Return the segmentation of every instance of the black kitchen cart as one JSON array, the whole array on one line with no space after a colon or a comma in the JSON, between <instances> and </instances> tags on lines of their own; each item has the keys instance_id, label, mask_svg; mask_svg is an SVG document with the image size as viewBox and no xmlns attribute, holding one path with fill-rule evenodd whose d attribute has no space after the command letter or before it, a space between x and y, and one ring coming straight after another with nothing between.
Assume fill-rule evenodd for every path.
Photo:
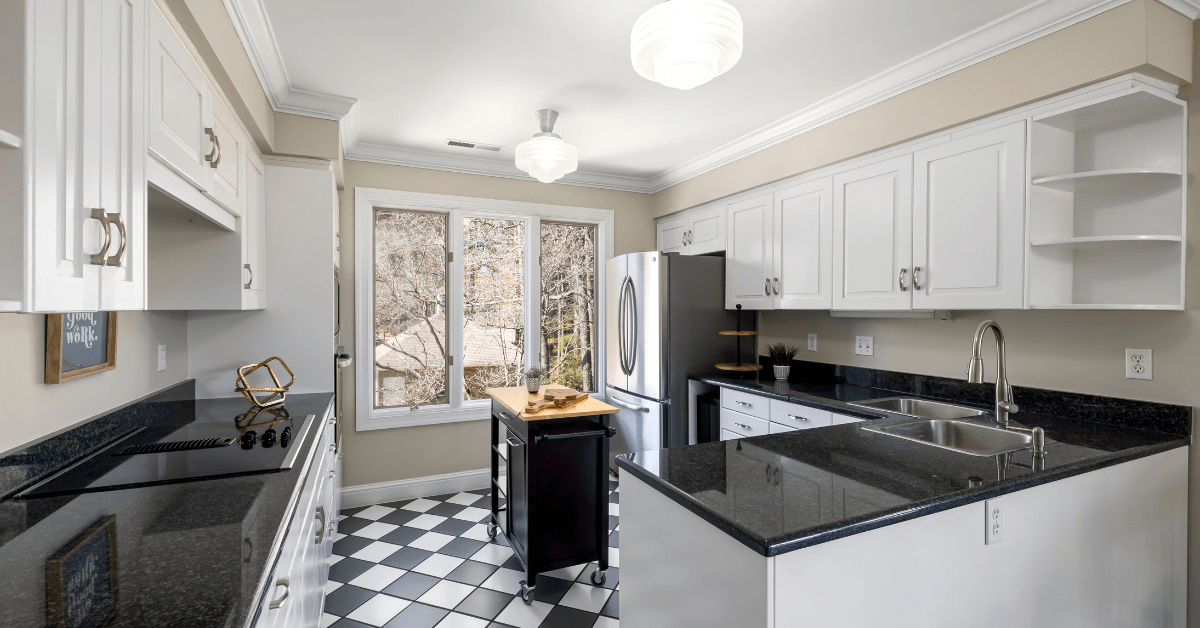
<instances>
[{"instance_id":1,"label":"black kitchen cart","mask_svg":"<svg viewBox=\"0 0 1200 628\"><path fill-rule=\"evenodd\" d=\"M531 397L524 387L487 389L492 399L491 424L491 518L486 529L492 539L502 529L527 578L521 582L521 597L526 604L532 603L538 573L595 561L599 565L590 578L595 585L603 585L608 567L608 481L609 438L616 433L609 425L609 414L618 413L618 409L593 398L566 410L545 410L527 418L522 411ZM507 462L506 481L502 487L498 469L502 458ZM505 494L506 506L499 506L500 492Z\"/></svg>"}]
</instances>

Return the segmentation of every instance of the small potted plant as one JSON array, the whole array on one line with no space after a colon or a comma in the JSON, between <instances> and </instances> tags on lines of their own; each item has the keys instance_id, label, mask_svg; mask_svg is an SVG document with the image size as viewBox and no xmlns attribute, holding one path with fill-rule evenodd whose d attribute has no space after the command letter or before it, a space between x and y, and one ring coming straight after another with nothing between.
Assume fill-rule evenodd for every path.
<instances>
[{"instance_id":1,"label":"small potted plant","mask_svg":"<svg viewBox=\"0 0 1200 628\"><path fill-rule=\"evenodd\" d=\"M776 343L766 347L767 356L773 361L773 369L775 378L779 380L786 380L790 373L790 363L799 350L796 347L782 343Z\"/></svg>"},{"instance_id":2,"label":"small potted plant","mask_svg":"<svg viewBox=\"0 0 1200 628\"><path fill-rule=\"evenodd\" d=\"M547 374L545 370L539 367L533 367L525 371L526 383L527 389L530 394L537 394L543 381Z\"/></svg>"}]
</instances>

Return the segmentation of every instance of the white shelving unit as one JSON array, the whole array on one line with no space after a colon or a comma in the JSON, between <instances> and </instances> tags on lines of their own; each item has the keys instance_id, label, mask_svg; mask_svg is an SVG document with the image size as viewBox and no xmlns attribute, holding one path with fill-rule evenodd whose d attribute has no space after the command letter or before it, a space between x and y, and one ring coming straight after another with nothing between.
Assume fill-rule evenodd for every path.
<instances>
[{"instance_id":1,"label":"white shelving unit","mask_svg":"<svg viewBox=\"0 0 1200 628\"><path fill-rule=\"evenodd\" d=\"M1035 117L1031 126L1027 286L1027 304L1032 309L1144 309L1179 310L1183 308L1186 207L1184 176L1186 169L1186 104L1167 93L1150 87L1139 86Z\"/></svg>"},{"instance_id":2,"label":"white shelving unit","mask_svg":"<svg viewBox=\"0 0 1200 628\"><path fill-rule=\"evenodd\" d=\"M19 137L0 128L0 148L19 149L22 145L20 137Z\"/></svg>"}]
</instances>

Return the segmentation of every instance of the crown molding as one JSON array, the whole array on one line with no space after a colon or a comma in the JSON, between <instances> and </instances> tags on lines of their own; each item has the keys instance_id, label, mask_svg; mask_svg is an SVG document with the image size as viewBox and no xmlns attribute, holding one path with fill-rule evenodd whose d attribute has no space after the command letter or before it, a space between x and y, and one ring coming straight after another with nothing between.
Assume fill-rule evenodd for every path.
<instances>
[{"instance_id":1,"label":"crown molding","mask_svg":"<svg viewBox=\"0 0 1200 628\"><path fill-rule=\"evenodd\" d=\"M869 78L823 100L652 177L645 178L576 171L555 183L646 193L658 192L885 100L1132 1L1128 0L1041 0ZM531 181L535 180L506 162L400 148L360 141L357 99L294 89L291 85L262 0L223 0L274 110L340 121L346 159ZM1193 20L1200 16L1200 0L1159 0Z\"/></svg>"},{"instance_id":2,"label":"crown molding","mask_svg":"<svg viewBox=\"0 0 1200 628\"><path fill-rule=\"evenodd\" d=\"M1158 0L1163 4L1175 10L1192 20L1200 19L1200 0Z\"/></svg>"},{"instance_id":3,"label":"crown molding","mask_svg":"<svg viewBox=\"0 0 1200 628\"><path fill-rule=\"evenodd\" d=\"M357 99L294 88L291 84L267 12L261 0L223 0L224 4L261 84L274 111L340 121L357 101Z\"/></svg>"}]
</instances>

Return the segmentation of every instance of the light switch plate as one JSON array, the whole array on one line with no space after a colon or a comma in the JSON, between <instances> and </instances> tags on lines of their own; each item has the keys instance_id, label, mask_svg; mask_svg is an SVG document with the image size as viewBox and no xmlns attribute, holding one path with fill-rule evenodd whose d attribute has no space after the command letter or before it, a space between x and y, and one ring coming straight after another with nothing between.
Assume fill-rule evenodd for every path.
<instances>
[{"instance_id":1,"label":"light switch plate","mask_svg":"<svg viewBox=\"0 0 1200 628\"><path fill-rule=\"evenodd\" d=\"M161 343L158 347L158 358L157 371L166 371L166 345Z\"/></svg>"},{"instance_id":2,"label":"light switch plate","mask_svg":"<svg viewBox=\"0 0 1200 628\"><path fill-rule=\"evenodd\" d=\"M855 336L855 355L873 356L873 336Z\"/></svg>"}]
</instances>

